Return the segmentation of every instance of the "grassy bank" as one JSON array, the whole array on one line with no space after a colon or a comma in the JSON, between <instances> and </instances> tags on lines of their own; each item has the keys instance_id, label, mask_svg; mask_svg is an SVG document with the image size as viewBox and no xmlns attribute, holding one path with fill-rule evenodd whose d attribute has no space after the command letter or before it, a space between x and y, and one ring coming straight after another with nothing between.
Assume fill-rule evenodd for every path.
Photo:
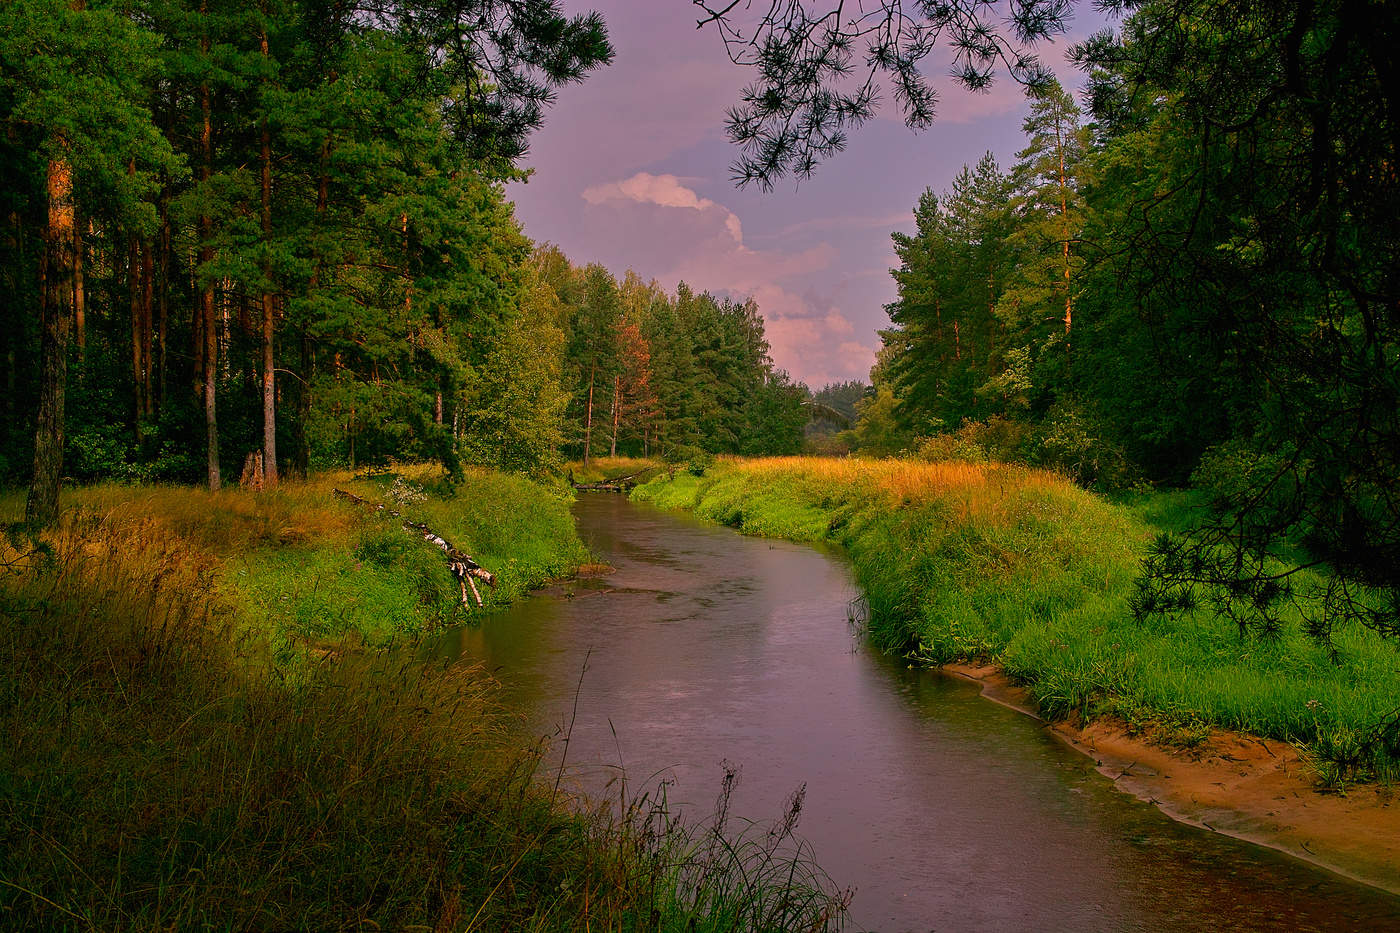
<instances>
[{"instance_id":1,"label":"grassy bank","mask_svg":"<svg viewBox=\"0 0 1400 933\"><path fill-rule=\"evenodd\" d=\"M1131 507L1109 503L1050 473L1007 465L787 458L718 462L700 478L681 471L636 489L635 497L668 508L680 508L753 534L836 543L845 548L869 603L870 632L877 645L929 666L965 659L992 659L1029 690L1049 717L1113 715L1160 740L1186 745L1201 742L1212 725L1304 744L1316 755L1322 780L1336 785L1357 778L1393 779L1400 774L1400 750L1372 740L1378 725L1394 713L1400 686L1396 648L1363 631L1338 632L1339 662L1292 625L1276 640L1241 639L1233 624L1202 612L1137 624L1127 608L1143 549L1160 526L1181 523L1190 502L1181 496L1150 497Z\"/></svg>"},{"instance_id":2,"label":"grassy bank","mask_svg":"<svg viewBox=\"0 0 1400 933\"><path fill-rule=\"evenodd\" d=\"M769 848L719 846L723 834L676 824L662 801L646 797L589 809L556 793L553 775L539 775L540 751L512 733L483 671L467 666L427 666L376 648L469 616L437 550L405 534L392 519L331 498L335 485L395 506L471 554L499 578L487 607L568 570L586 557L569 520L567 493L482 471L449 489L423 471L362 480L343 474L264 493L100 486L68 494L60 526L36 540L10 528L0 558L0 898L0 929L273 929L602 930L798 928L838 905L776 871L794 862L790 836ZM0 520L17 520L23 500L0 497Z\"/></svg>"}]
</instances>

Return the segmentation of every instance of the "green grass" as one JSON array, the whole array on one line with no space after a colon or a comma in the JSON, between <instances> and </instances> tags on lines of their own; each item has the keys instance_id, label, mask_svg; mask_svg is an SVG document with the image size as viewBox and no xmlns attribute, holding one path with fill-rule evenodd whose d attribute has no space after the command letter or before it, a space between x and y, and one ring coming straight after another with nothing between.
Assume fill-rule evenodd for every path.
<instances>
[{"instance_id":1,"label":"green grass","mask_svg":"<svg viewBox=\"0 0 1400 933\"><path fill-rule=\"evenodd\" d=\"M658 477L633 494L665 508L681 508L754 534L844 546L870 606L870 636L879 647L927 665L986 659L999 663L1013 680L1029 688L1043 713L1053 718L1114 715L1157 739L1188 745L1201 741L1210 725L1293 742L1312 750L1322 781L1336 785L1359 778L1393 780L1400 772L1400 750L1364 741L1400 704L1400 652L1366 630L1346 630L1337 634L1340 661L1305 636L1295 618L1278 639L1241 638L1234 624L1204 611L1137 623L1128 605L1144 548L1156 532L1186 526L1199 501L1188 493L1139 496L1126 503L1112 504L1049 473L1008 465L776 458L750 461L721 460L701 476Z\"/></svg>"},{"instance_id":2,"label":"green grass","mask_svg":"<svg viewBox=\"0 0 1400 933\"><path fill-rule=\"evenodd\" d=\"M770 847L678 822L655 795L600 806L555 795L553 774L540 774L542 750L515 734L486 673L470 665L425 665L400 652L371 649L467 616L438 552L385 519L329 496L333 485L399 504L406 515L427 522L502 578L489 600L501 602L585 559L560 491L481 471L451 490L421 469L405 477L327 476L264 493L100 486L65 494L62 523L36 540L13 528L0 542L0 904L0 929L744 930L829 929L839 925L841 900L798 849ZM22 499L0 496L0 520L17 520ZM722 838L725 860L704 860Z\"/></svg>"}]
</instances>

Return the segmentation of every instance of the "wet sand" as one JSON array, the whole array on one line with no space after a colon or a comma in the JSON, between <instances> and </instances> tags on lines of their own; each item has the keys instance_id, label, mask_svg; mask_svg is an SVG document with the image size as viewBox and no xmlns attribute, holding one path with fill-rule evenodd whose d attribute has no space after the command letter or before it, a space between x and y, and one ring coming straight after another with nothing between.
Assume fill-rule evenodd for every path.
<instances>
[{"instance_id":1,"label":"wet sand","mask_svg":"<svg viewBox=\"0 0 1400 933\"><path fill-rule=\"evenodd\" d=\"M1105 718L1083 725L1066 722L1045 725L1062 740L1095 760L1099 771L1113 780L1120 789L1154 805L1174 819L1280 851L1346 877L1400 895L1400 795L1395 788L1364 786L1346 788L1345 795L1318 789L1315 777L1296 749L1286 743L1214 729L1204 744L1191 750L1164 747L1129 733L1122 723ZM950 664L941 669L948 674L980 683L984 697L1040 719L1028 691L1013 684L996 665Z\"/></svg>"}]
</instances>

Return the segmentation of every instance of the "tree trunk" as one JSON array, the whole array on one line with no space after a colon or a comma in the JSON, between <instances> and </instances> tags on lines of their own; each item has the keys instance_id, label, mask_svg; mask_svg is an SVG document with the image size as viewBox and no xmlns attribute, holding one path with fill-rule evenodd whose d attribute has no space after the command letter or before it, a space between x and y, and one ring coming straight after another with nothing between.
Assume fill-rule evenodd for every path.
<instances>
[{"instance_id":1,"label":"tree trunk","mask_svg":"<svg viewBox=\"0 0 1400 933\"><path fill-rule=\"evenodd\" d=\"M81 224L77 219L75 211L73 262L73 303L80 376L86 361L86 312L83 255L83 244Z\"/></svg>"},{"instance_id":2,"label":"tree trunk","mask_svg":"<svg viewBox=\"0 0 1400 933\"><path fill-rule=\"evenodd\" d=\"M314 375L314 359L310 340L303 328L299 340L301 382L298 386L297 405L297 417L293 425L295 450L294 467L297 475L304 480L309 476L309 438L306 429L310 416L312 398L311 385Z\"/></svg>"},{"instance_id":3,"label":"tree trunk","mask_svg":"<svg viewBox=\"0 0 1400 933\"><path fill-rule=\"evenodd\" d=\"M1057 142L1059 165L1059 186L1061 201L1061 210L1065 291L1065 310L1064 321L1066 337L1070 334L1072 319L1071 269L1070 258L1070 234L1067 204L1067 180L1065 168L1065 152L1064 131L1059 121L1057 121Z\"/></svg>"},{"instance_id":4,"label":"tree trunk","mask_svg":"<svg viewBox=\"0 0 1400 933\"><path fill-rule=\"evenodd\" d=\"M157 344L158 356L157 373L158 407L163 410L167 396L167 377L168 359L167 350L170 286L170 271L172 260L170 224L165 194L162 193L159 209L160 224L157 268L159 272L159 287L156 294L157 316Z\"/></svg>"},{"instance_id":5,"label":"tree trunk","mask_svg":"<svg viewBox=\"0 0 1400 933\"><path fill-rule=\"evenodd\" d=\"M208 485L211 490L218 490L221 486L216 406L216 386L218 345L214 301L214 287L211 279L199 292L199 313L202 320L203 340L203 403L206 425ZM200 84L199 96L202 121L200 138L201 160L199 176L207 198L207 188L212 172L213 151L211 102L208 82ZM206 214L201 214L198 221L200 239L199 258L201 270L205 270L214 257L212 242L212 218ZM201 42L202 51L207 55L210 49L207 35ZM207 3L201 3L201 14L207 14Z\"/></svg>"},{"instance_id":6,"label":"tree trunk","mask_svg":"<svg viewBox=\"0 0 1400 933\"><path fill-rule=\"evenodd\" d=\"M144 405L142 414L147 421L153 420L155 412L153 381L154 364L153 359L154 325L153 319L154 275L152 245L148 239L139 239L141 293L139 298L142 345L142 369L143 383L142 390Z\"/></svg>"},{"instance_id":7,"label":"tree trunk","mask_svg":"<svg viewBox=\"0 0 1400 933\"><path fill-rule=\"evenodd\" d=\"M616 453L617 437L620 418L620 374L615 377L615 382L612 405L612 429L610 449L610 456L616 458Z\"/></svg>"},{"instance_id":8,"label":"tree trunk","mask_svg":"<svg viewBox=\"0 0 1400 933\"><path fill-rule=\"evenodd\" d=\"M26 503L26 520L38 526L51 525L57 517L64 439L64 409L70 312L74 293L75 227L72 166L67 157L67 139L58 134L53 141L56 153L48 162L46 182L48 218L44 237L45 255L41 271L41 353L38 409L36 417L33 473Z\"/></svg>"},{"instance_id":9,"label":"tree trunk","mask_svg":"<svg viewBox=\"0 0 1400 933\"><path fill-rule=\"evenodd\" d=\"M591 365L585 428L585 436L583 454L583 464L585 468L589 465L591 438L591 430L593 410L593 395L596 370L596 362Z\"/></svg>"},{"instance_id":10,"label":"tree trunk","mask_svg":"<svg viewBox=\"0 0 1400 933\"><path fill-rule=\"evenodd\" d=\"M299 362L301 379L298 387L297 416L293 425L295 449L295 471L304 480L309 474L309 436L306 429L310 419L315 363L314 349L304 321L299 328ZM317 194L315 210L317 233L323 232L328 208L329 186L328 168L332 147L332 136L328 133L322 145L317 181ZM314 293L323 280L325 263L324 257L318 254L310 282L310 291Z\"/></svg>"},{"instance_id":11,"label":"tree trunk","mask_svg":"<svg viewBox=\"0 0 1400 933\"><path fill-rule=\"evenodd\" d=\"M272 291L270 262L264 259L263 270L264 287L262 297L262 334L263 480L266 486L275 486L278 481L276 450L274 324L274 298ZM271 181L271 140L268 119L264 113L261 123L261 216L265 250L269 249L272 235ZM265 22L260 33L260 50L265 63L269 55L269 49Z\"/></svg>"},{"instance_id":12,"label":"tree trunk","mask_svg":"<svg viewBox=\"0 0 1400 933\"><path fill-rule=\"evenodd\" d=\"M127 263L131 344L131 367L133 383L133 428L138 446L142 439L142 421L145 405L143 394L141 302L140 261L140 250L138 236L133 233L128 236Z\"/></svg>"}]
</instances>

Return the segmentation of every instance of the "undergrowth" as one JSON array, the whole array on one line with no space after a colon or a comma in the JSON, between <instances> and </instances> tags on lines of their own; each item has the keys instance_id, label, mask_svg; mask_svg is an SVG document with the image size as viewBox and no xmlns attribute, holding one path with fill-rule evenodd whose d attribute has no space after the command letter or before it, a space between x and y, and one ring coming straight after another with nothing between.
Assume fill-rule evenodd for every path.
<instances>
[{"instance_id":1,"label":"undergrowth","mask_svg":"<svg viewBox=\"0 0 1400 933\"><path fill-rule=\"evenodd\" d=\"M195 929L648 930L836 929L844 902L801 852L721 833L729 858L704 862L712 827L684 825L654 793L615 806L557 799L539 773L545 749L520 744L485 672L470 665L426 665L402 652L367 650L463 613L439 553L376 516L329 498L334 485L399 506L498 573L497 602L571 566L583 557L562 495L515 479L479 472L451 490L423 472L356 479L346 473L263 493L101 486L69 494L60 526L37 537L8 525L0 560L0 861L0 929L101 930ZM0 518L17 519L20 502L14 495L0 498Z\"/></svg>"},{"instance_id":2,"label":"undergrowth","mask_svg":"<svg viewBox=\"0 0 1400 933\"><path fill-rule=\"evenodd\" d=\"M1029 691L1049 718L1119 716L1132 728L1158 740L1189 747L1202 743L1213 726L1294 742L1312 756L1322 783L1339 788L1349 781L1400 778L1400 733L1394 723L1400 688L1396 647L1359 628L1336 633L1333 650L1309 639L1296 619L1275 638L1241 638L1235 625L1203 611L1135 623L1129 605L1144 550L1156 532L1185 524L1198 503L1189 495L1138 496L1129 504L1112 504L1049 472L996 463L923 463L894 460L772 458L749 460L720 459L702 478L682 472L652 480L633 495L666 508L681 508L750 533L806 541L824 540L845 547L868 601L870 637L882 649L930 666L961 660L992 660Z\"/></svg>"}]
</instances>

